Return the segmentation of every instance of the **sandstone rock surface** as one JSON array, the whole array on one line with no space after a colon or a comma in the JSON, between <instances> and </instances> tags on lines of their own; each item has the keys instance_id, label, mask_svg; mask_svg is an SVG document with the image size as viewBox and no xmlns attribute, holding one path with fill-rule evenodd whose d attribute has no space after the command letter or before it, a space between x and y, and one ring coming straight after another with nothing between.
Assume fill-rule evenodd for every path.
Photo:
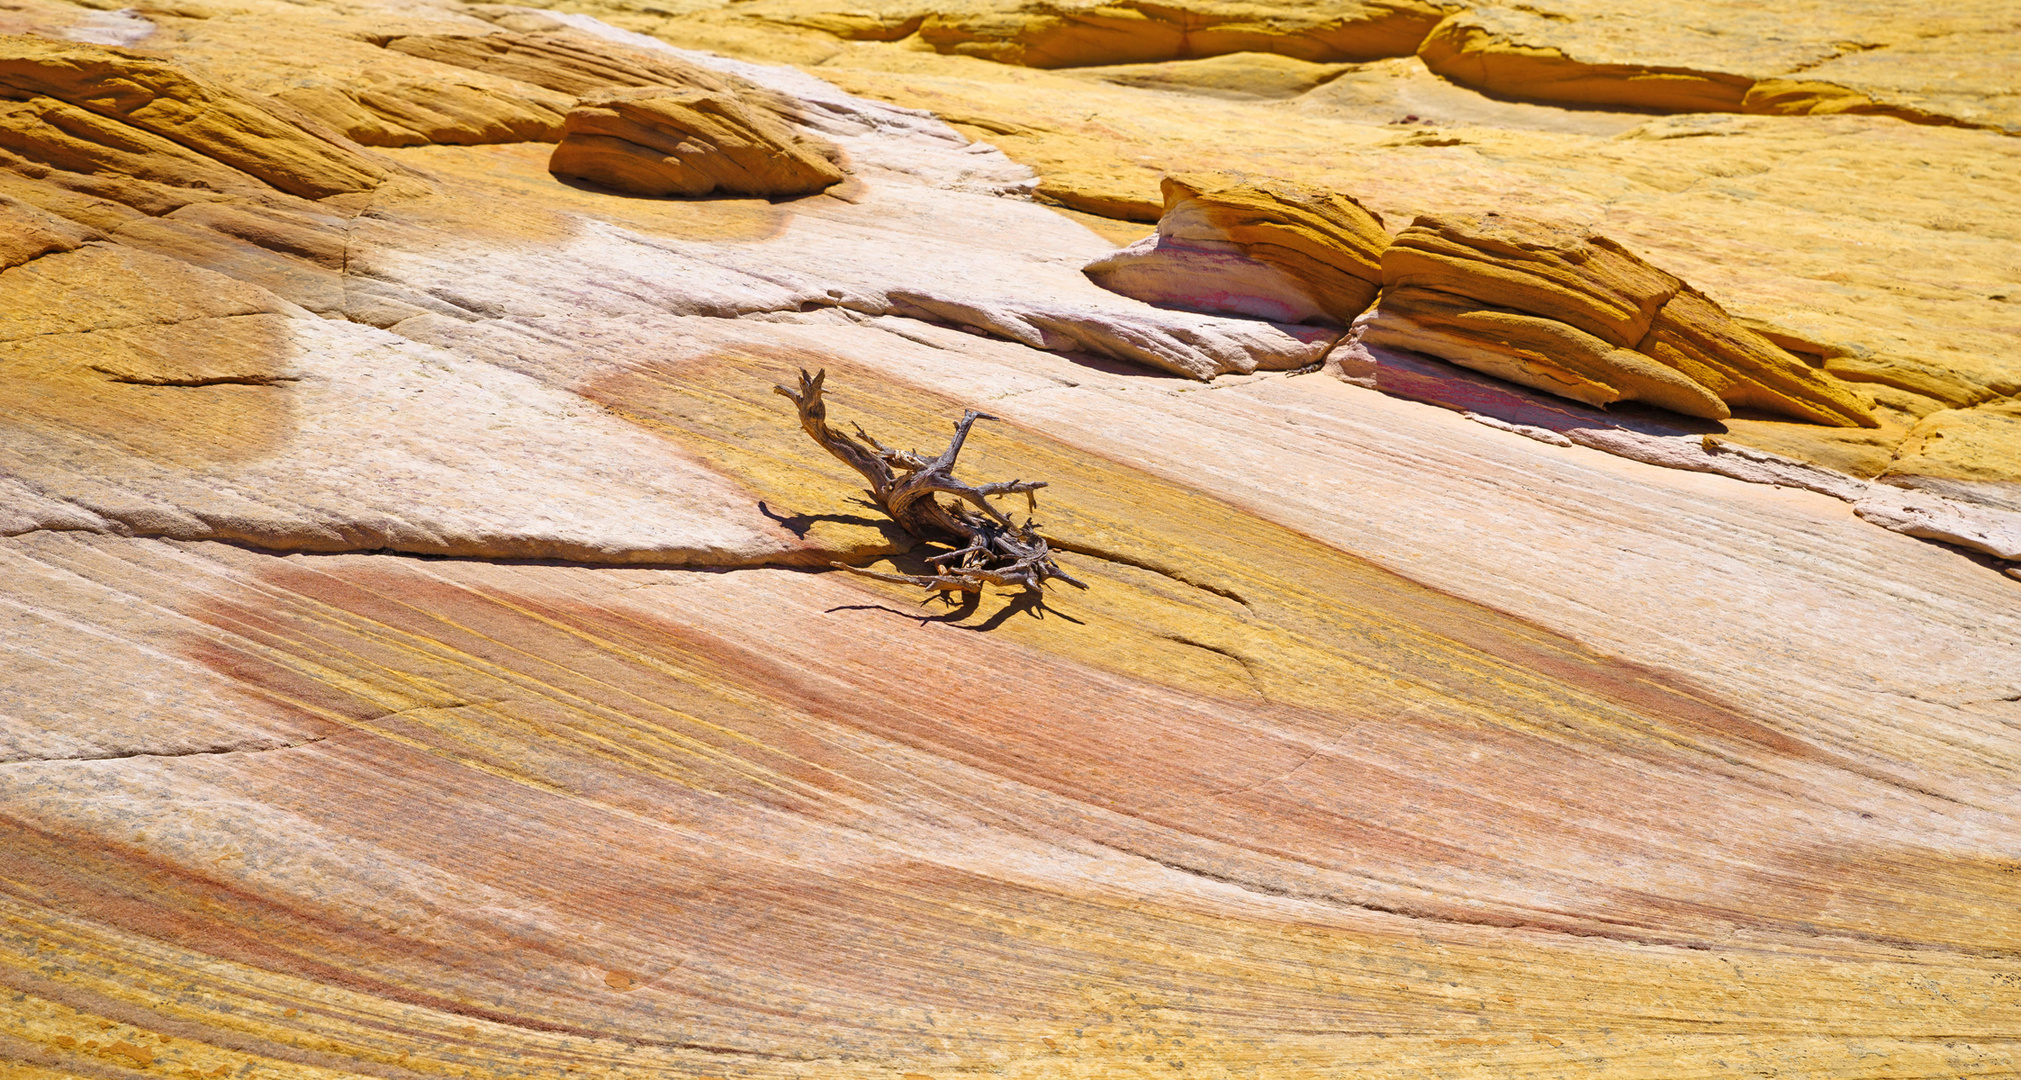
<instances>
[{"instance_id":1,"label":"sandstone rock surface","mask_svg":"<svg viewBox=\"0 0 2021 1080\"><path fill-rule=\"evenodd\" d=\"M1870 0L1842 3L1793 0L1771 6L1728 0L1699 4L1689 23L1598 0L1551 0L1544 4L1361 2L1310 4L1206 3L1036 3L1013 0L938 6L903 0L841 6L829 0L749 0L735 4L699 2L679 10L595 0L574 6L688 46L766 53L806 64L854 59L849 42L880 42L1045 69L1131 65L1262 52L1308 62L1367 61L1416 57L1455 82L1507 98L1570 106L1791 115L1879 115L1921 123L2015 131L2021 103L2009 74L2017 58L2009 13L1998 3L1966 2L1934 14Z\"/></svg>"},{"instance_id":2,"label":"sandstone rock surface","mask_svg":"<svg viewBox=\"0 0 2021 1080\"><path fill-rule=\"evenodd\" d=\"M1161 185L1165 206L1155 235L1090 263L1083 272L1106 289L1153 303L1200 311L1249 315L1286 323L1313 322L1344 326L1370 304L1381 284L1381 252L1390 242L1381 220L1348 196L1316 189L1247 184L1230 177L1167 177Z\"/></svg>"},{"instance_id":3,"label":"sandstone rock surface","mask_svg":"<svg viewBox=\"0 0 2021 1080\"><path fill-rule=\"evenodd\" d=\"M1234 3L1174 4L1124 3L1034 3L925 15L919 27L920 39L939 51L1040 68L1150 62L1248 52L1275 53L1309 61L1369 60L1409 49L1438 19L1435 7L1410 0L1332 3L1311 7Z\"/></svg>"},{"instance_id":4,"label":"sandstone rock surface","mask_svg":"<svg viewBox=\"0 0 2021 1080\"><path fill-rule=\"evenodd\" d=\"M1370 342L1423 352L1597 406L1625 400L1646 402L1689 415L1725 420L1736 405L1834 426L1878 426L1869 406L1851 390L1737 321L1703 295L1603 236L1491 213L1477 218L1419 217L1383 254L1383 306L1363 332Z\"/></svg>"},{"instance_id":5,"label":"sandstone rock surface","mask_svg":"<svg viewBox=\"0 0 2021 1080\"><path fill-rule=\"evenodd\" d=\"M1577 0L1557 0L1547 7L1481 4L1451 15L1428 35L1417 51L1433 69L1469 86L1518 98L1573 104L1628 106L1676 111L1714 111L1801 115L1861 114L1890 116L1916 123L1968 125L2013 133L2017 119L2015 90L1991 75L2001 64L2011 64L2015 48L1994 6L1964 5L1931 19L1910 18L1882 3L1798 4L1770 8L1731 1L1705 5L1691 27L1650 20L1616 6ZM1933 77L1929 61L1947 53L1956 58L1944 77Z\"/></svg>"},{"instance_id":6,"label":"sandstone rock surface","mask_svg":"<svg viewBox=\"0 0 2021 1080\"><path fill-rule=\"evenodd\" d=\"M159 5L127 13L13 0L0 30L197 81L384 179L313 198L232 163L237 145L168 135L50 93L1 102L0 438L0 1057L23 1076L794 1078L2002 1076L2021 1071L2014 866L2021 654L2011 344L2021 153L1999 132L1869 115L1622 114L1495 101L1438 79L1411 55L1339 71L1295 97L1227 97L937 52L919 6L403 3ZM1873 428L1584 404L1368 340L1363 332L1161 308L1098 288L1080 272L1135 229L1032 199L1160 216L1160 176L1224 172L1251 189L1345 192L1390 223L1502 213L1619 241L1576 265L1553 243L1474 262L1522 273L1543 312L1471 301L1450 315L1604 367L1666 332L1679 361L1763 343L1872 397ZM946 606L820 566L918 573L928 555L862 504L859 478L807 441L771 385L825 367L832 414L904 447L939 447L964 407L988 411L962 456L978 475L1045 479L1036 516L1087 592ZM537 117L613 91L724 91L842 149L849 179L795 200L632 198L555 178ZM1583 60L1770 76L1976 41L1968 18L1915 13L1933 35L1912 49L1869 7L1711 5L1688 26L1645 5L1618 17L1552 0L1549 41ZM1238 18L1284 37L1374 8L1125 9L1123 23ZM1666 313L1692 282L1732 316ZM1227 219L1268 232L1301 219L1276 204ZM307 162L283 129L261 159ZM347 129L287 96L313 90ZM560 70L609 80L557 90Z\"/></svg>"},{"instance_id":7,"label":"sandstone rock surface","mask_svg":"<svg viewBox=\"0 0 2021 1080\"><path fill-rule=\"evenodd\" d=\"M1209 58L1083 67L1066 71L1074 77L1104 81L1117 85L1209 95L1243 100L1296 98L1356 69L1356 65L1304 60L1274 52L1235 52Z\"/></svg>"},{"instance_id":8,"label":"sandstone rock surface","mask_svg":"<svg viewBox=\"0 0 2021 1080\"><path fill-rule=\"evenodd\" d=\"M92 123L83 139L88 145L108 141L120 149L148 157L153 149L121 128L170 142L263 181L287 193L312 198L371 190L386 178L387 172L349 148L294 125L229 89L174 65L140 53L17 36L0 37L0 95L32 106L52 100L82 109L111 123L109 127ZM5 147L40 161L43 157L24 110L10 108L8 128L18 133ZM116 146L127 139L141 143L137 147ZM41 122L61 130L65 125L45 119Z\"/></svg>"},{"instance_id":9,"label":"sandstone rock surface","mask_svg":"<svg viewBox=\"0 0 2021 1080\"><path fill-rule=\"evenodd\" d=\"M555 175L592 181L614 190L646 196L697 196L715 193L775 197L813 194L844 180L832 143L796 134L763 107L727 94L704 91L647 89L586 95L568 115L548 167Z\"/></svg>"}]
</instances>

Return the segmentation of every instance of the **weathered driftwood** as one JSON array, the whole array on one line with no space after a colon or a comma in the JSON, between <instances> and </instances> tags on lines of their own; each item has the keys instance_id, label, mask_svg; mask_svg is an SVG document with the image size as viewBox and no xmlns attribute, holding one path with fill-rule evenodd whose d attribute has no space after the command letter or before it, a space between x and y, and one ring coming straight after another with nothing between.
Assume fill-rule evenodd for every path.
<instances>
[{"instance_id":1,"label":"weathered driftwood","mask_svg":"<svg viewBox=\"0 0 2021 1080\"><path fill-rule=\"evenodd\" d=\"M1087 586L1061 570L1030 517L1019 526L988 501L993 496L1023 493L1031 511L1037 510L1034 492L1046 482L1015 480L970 486L951 475L957 457L975 421L998 419L971 409L957 422L951 443L937 458L923 459L915 453L890 449L855 425L862 442L828 427L823 392L825 369L810 376L803 368L798 391L777 385L775 391L795 402L803 429L823 448L867 478L873 501L910 534L925 540L952 540L959 546L926 559L938 572L924 575L885 574L832 562L833 567L880 580L912 584L936 590L981 593L983 585L1018 586L1038 594L1047 580L1057 578L1082 589ZM940 494L954 496L954 503L940 501Z\"/></svg>"}]
</instances>

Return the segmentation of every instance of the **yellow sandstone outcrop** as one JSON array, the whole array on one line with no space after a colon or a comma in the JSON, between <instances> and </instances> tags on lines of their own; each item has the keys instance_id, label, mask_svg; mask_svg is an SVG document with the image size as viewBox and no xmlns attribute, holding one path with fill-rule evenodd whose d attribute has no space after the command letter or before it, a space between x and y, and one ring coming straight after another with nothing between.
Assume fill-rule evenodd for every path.
<instances>
[{"instance_id":1,"label":"yellow sandstone outcrop","mask_svg":"<svg viewBox=\"0 0 2021 1080\"><path fill-rule=\"evenodd\" d=\"M47 213L4 195L0 195L0 271L23 264L45 255L73 250L91 237L91 230L76 223Z\"/></svg>"},{"instance_id":2,"label":"yellow sandstone outcrop","mask_svg":"<svg viewBox=\"0 0 2021 1080\"><path fill-rule=\"evenodd\" d=\"M1226 175L1166 177L1161 185L1165 208L1155 235L1087 265L1085 273L1107 289L1154 303L1197 311L1248 314L1284 322L1316 322L1343 326L1372 302L1381 283L1381 256L1390 239L1379 217L1345 194L1292 184L1253 184Z\"/></svg>"},{"instance_id":3,"label":"yellow sandstone outcrop","mask_svg":"<svg viewBox=\"0 0 2021 1080\"><path fill-rule=\"evenodd\" d=\"M567 94L577 95L613 87L684 87L720 91L749 88L744 81L666 57L655 56L570 33L525 34L505 31L483 34L414 34L388 38L383 46L390 51L438 63L479 71Z\"/></svg>"},{"instance_id":4,"label":"yellow sandstone outcrop","mask_svg":"<svg viewBox=\"0 0 2021 1080\"><path fill-rule=\"evenodd\" d=\"M475 74L462 79L396 77L370 68L350 81L298 80L275 91L272 96L367 146L474 145L525 141L558 142L563 134L563 120L581 95L617 88L685 88L735 95L790 114L794 107L784 98L730 74L598 40L543 18L535 32L417 33L374 37L387 58L396 58L402 71L456 68ZM529 21L500 15L509 24Z\"/></svg>"},{"instance_id":5,"label":"yellow sandstone outcrop","mask_svg":"<svg viewBox=\"0 0 2021 1080\"><path fill-rule=\"evenodd\" d=\"M1868 93L1831 83L1814 80L1777 78L1756 81L1747 90L1739 111L1767 115L1868 115L1887 116L1918 123L1967 126L1964 121L1942 113L1897 102L1878 100Z\"/></svg>"},{"instance_id":6,"label":"yellow sandstone outcrop","mask_svg":"<svg viewBox=\"0 0 2021 1080\"><path fill-rule=\"evenodd\" d=\"M1613 345L1564 321L1511 311L1486 309L1450 294L1407 286L1385 291L1381 313L1364 327L1364 340L1372 344L1423 352L1495 376L1589 404L1603 406L1624 400L1642 401L1689 415L1724 419L1731 410L1708 388L1640 353Z\"/></svg>"},{"instance_id":7,"label":"yellow sandstone outcrop","mask_svg":"<svg viewBox=\"0 0 2021 1080\"><path fill-rule=\"evenodd\" d=\"M1740 324L1705 296L1603 236L1490 212L1479 216L1420 217L1383 253L1383 303L1363 333L1371 344L1411 349L1591 405L1639 400L1693 416L1724 420L1738 406L1834 426L1876 426L1871 404L1760 334Z\"/></svg>"},{"instance_id":8,"label":"yellow sandstone outcrop","mask_svg":"<svg viewBox=\"0 0 2021 1080\"><path fill-rule=\"evenodd\" d=\"M730 95L706 91L651 88L589 94L568 116L548 167L555 175L583 179L630 194L696 196L717 192L766 196L807 195L824 189L844 179L833 147L812 137L798 134L768 110Z\"/></svg>"},{"instance_id":9,"label":"yellow sandstone outcrop","mask_svg":"<svg viewBox=\"0 0 2021 1080\"><path fill-rule=\"evenodd\" d=\"M1443 15L1434 5L1406 0L1382 0L1298 6L1239 3L1199 3L1183 6L1128 0L1118 3L1064 3L1039 1L1008 8L928 13L918 27L921 40L939 51L1040 68L1053 68L1197 58L1240 52L1269 52L1311 61L1360 61L1407 54Z\"/></svg>"},{"instance_id":10,"label":"yellow sandstone outcrop","mask_svg":"<svg viewBox=\"0 0 2021 1080\"><path fill-rule=\"evenodd\" d=\"M465 81L428 81L385 85L339 86L320 82L281 90L275 97L366 146L472 145L524 141L556 141L563 117L572 103L568 97L527 88L528 93L503 93Z\"/></svg>"},{"instance_id":11,"label":"yellow sandstone outcrop","mask_svg":"<svg viewBox=\"0 0 2021 1080\"><path fill-rule=\"evenodd\" d=\"M1877 426L1870 404L1862 401L1850 390L1757 333L1739 324L1723 309L1687 284L1658 311L1650 330L1636 348L1710 389L1730 406L1750 408L1833 426Z\"/></svg>"},{"instance_id":12,"label":"yellow sandstone outcrop","mask_svg":"<svg viewBox=\"0 0 2021 1080\"><path fill-rule=\"evenodd\" d=\"M53 98L37 96L23 101L0 100L0 150L20 161L71 173L114 177L174 187L236 192L265 186L243 172L154 133Z\"/></svg>"},{"instance_id":13,"label":"yellow sandstone outcrop","mask_svg":"<svg viewBox=\"0 0 2021 1080\"><path fill-rule=\"evenodd\" d=\"M1175 60L1160 63L1107 65L1063 70L1063 74L1137 88L1202 94L1241 100L1294 98L1357 68L1351 64L1314 62L1270 52L1253 51L1224 54L1208 58Z\"/></svg>"},{"instance_id":14,"label":"yellow sandstone outcrop","mask_svg":"<svg viewBox=\"0 0 2021 1080\"><path fill-rule=\"evenodd\" d=\"M1415 220L1383 255L1384 287L1429 289L1466 298L1481 306L1503 307L1564 321L1619 347L1633 347L1647 331L1655 314L1680 288L1677 279L1653 267L1609 239L1578 230L1491 212L1480 215L1423 216Z\"/></svg>"},{"instance_id":15,"label":"yellow sandstone outcrop","mask_svg":"<svg viewBox=\"0 0 2021 1080\"><path fill-rule=\"evenodd\" d=\"M1941 490L1963 488L1979 499L2021 511L2021 478L2017 478L2016 462L2021 462L2021 402L2009 400L1967 409L1951 409L1931 413L1912 429L1885 474L1889 479Z\"/></svg>"},{"instance_id":16,"label":"yellow sandstone outcrop","mask_svg":"<svg viewBox=\"0 0 2021 1080\"><path fill-rule=\"evenodd\" d=\"M1597 62L1575 58L1553 44L1535 44L1507 28L1505 12L1469 12L1446 19L1422 43L1416 52L1434 72L1463 85L1522 100L1570 104L1640 108L1669 112L1739 112L1753 79L1729 73L1659 65Z\"/></svg>"},{"instance_id":17,"label":"yellow sandstone outcrop","mask_svg":"<svg viewBox=\"0 0 2021 1080\"><path fill-rule=\"evenodd\" d=\"M165 140L292 194L310 198L370 190L388 178L388 172L345 146L278 117L272 111L222 85L169 62L138 51L49 41L32 37L0 36L0 97L26 103L30 109L9 109L0 124L10 131L14 145L41 146L57 141L36 134L45 125L81 143L103 146L144 159L159 157L157 140ZM114 126L64 124L69 111L42 104L53 99L112 122Z\"/></svg>"},{"instance_id":18,"label":"yellow sandstone outcrop","mask_svg":"<svg viewBox=\"0 0 2021 1080\"><path fill-rule=\"evenodd\" d=\"M776 99L740 79L666 57L601 42L548 20L550 28L532 33L509 31L449 34L413 33L375 37L383 52L380 66L397 67L402 74L385 74L370 66L353 80L293 80L272 96L368 146L471 145L525 141L557 142L561 137L564 117L581 94L614 88L679 87ZM416 77L410 72L459 68L475 75L466 78Z\"/></svg>"},{"instance_id":19,"label":"yellow sandstone outcrop","mask_svg":"<svg viewBox=\"0 0 2021 1080\"><path fill-rule=\"evenodd\" d=\"M1790 0L1770 6L1739 0L1705 0L1683 22L1605 0L1553 0L1549 5L1445 2L1153 3L1140 0L972 0L955 6L907 0L755 0L663 6L624 0L570 0L567 7L690 47L800 64L855 64L862 53L844 43L886 43L1037 68L1131 65L1240 53L1272 53L1309 61L1365 61L1418 56L1453 82L1513 100L1678 112L1716 111L1782 115L1858 114L2021 132L2021 92L2012 77L2021 49L2005 7L1987 0L1969 0L1938 13L1906 12L1897 5ZM492 15L471 9L506 26L524 17L503 9Z\"/></svg>"},{"instance_id":20,"label":"yellow sandstone outcrop","mask_svg":"<svg viewBox=\"0 0 2021 1080\"><path fill-rule=\"evenodd\" d=\"M1416 52L1436 72L1469 87L1527 101L1652 109L1668 112L1718 111L1781 115L1885 115L1912 122L2021 131L2021 100L2010 77L2019 55L2010 20L1994 5L1961 5L1940 15L1905 17L1891 5L1805 3L1768 8L1735 0L1699 5L1686 27L1594 0L1558 0L1549 7L1476 5L1453 14L1429 34Z\"/></svg>"}]
</instances>

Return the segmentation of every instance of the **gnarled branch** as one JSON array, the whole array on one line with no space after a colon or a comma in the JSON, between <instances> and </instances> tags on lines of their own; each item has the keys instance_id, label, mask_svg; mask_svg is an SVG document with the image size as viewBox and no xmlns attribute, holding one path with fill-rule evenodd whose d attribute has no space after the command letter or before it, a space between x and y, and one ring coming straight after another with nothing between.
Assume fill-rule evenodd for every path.
<instances>
[{"instance_id":1,"label":"gnarled branch","mask_svg":"<svg viewBox=\"0 0 2021 1080\"><path fill-rule=\"evenodd\" d=\"M987 500L1007 494L1026 494L1029 512L1036 512L1036 493L1046 482L1015 480L973 486L953 477L954 464L976 420L996 420L971 408L957 424L948 448L932 460L886 447L856 424L861 442L828 426L823 392L826 370L810 375L802 369L798 390L776 385L774 391L795 402L803 429L822 447L866 478L873 501L911 534L922 539L956 541L961 547L929 558L937 572L930 575L883 574L834 563L835 567L875 579L913 584L935 590L979 593L984 585L1020 586L1036 594L1054 577L1080 588L1087 586L1061 570L1030 517L1020 526ZM949 504L936 497L945 494L958 500Z\"/></svg>"}]
</instances>

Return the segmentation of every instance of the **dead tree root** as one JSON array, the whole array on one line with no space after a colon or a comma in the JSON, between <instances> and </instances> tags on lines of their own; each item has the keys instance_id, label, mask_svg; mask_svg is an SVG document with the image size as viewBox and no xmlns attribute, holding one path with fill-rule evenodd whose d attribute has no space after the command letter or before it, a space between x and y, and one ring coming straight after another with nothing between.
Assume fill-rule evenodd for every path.
<instances>
[{"instance_id":1,"label":"dead tree root","mask_svg":"<svg viewBox=\"0 0 2021 1080\"><path fill-rule=\"evenodd\" d=\"M971 409L955 425L955 433L946 450L932 460L886 447L856 424L857 439L828 427L823 393L825 370L810 375L802 368L798 392L781 384L774 391L794 402L803 428L817 444L866 478L873 502L910 534L924 540L953 541L955 549L928 558L936 573L919 575L878 573L836 562L831 566L878 580L909 584L943 592L980 593L985 585L1022 588L1029 593L1040 594L1048 580L1058 579L1081 589L1088 587L1059 568L1048 544L1029 515L1036 510L1035 491L1046 486L1046 482L1017 480L970 485L953 477L954 463L975 421L998 419ZM1024 493L1028 504L1028 519L1020 526L989 502L990 497Z\"/></svg>"}]
</instances>

